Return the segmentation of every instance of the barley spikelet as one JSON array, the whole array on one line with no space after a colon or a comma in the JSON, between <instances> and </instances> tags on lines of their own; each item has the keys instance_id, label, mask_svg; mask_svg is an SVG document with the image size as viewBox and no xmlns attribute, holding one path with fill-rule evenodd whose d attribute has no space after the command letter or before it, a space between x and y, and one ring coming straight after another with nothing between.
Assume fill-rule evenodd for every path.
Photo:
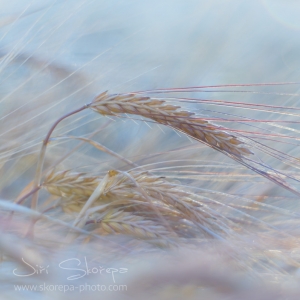
<instances>
[{"instance_id":1,"label":"barley spikelet","mask_svg":"<svg viewBox=\"0 0 300 300\"><path fill-rule=\"evenodd\" d=\"M121 210L125 213L132 213L165 228L170 234L175 232L182 236L193 236L197 230L196 235L203 234L208 234L214 236L213 232L217 231L224 234L224 225L215 211L211 210L209 206L203 204L198 200L191 198L189 194L180 189L175 185L163 178L152 175L146 172L130 171L128 176L122 172L114 170L108 172L108 180L103 188L103 191L92 205L83 212L81 224L84 224L85 220L91 219L96 219L99 214L107 213L107 209L117 209ZM66 213L76 213L80 212L92 193L97 187L103 178L101 176L97 177L90 177L86 174L82 173L74 173L66 171L56 173L52 172L46 179L43 186L50 193L62 198L61 205ZM108 231L110 227L103 223L104 230ZM233 226L226 231L234 231ZM167 222L162 222L160 215ZM112 227L121 225L117 225L112 222ZM130 178L130 176L136 181L134 183ZM141 193L141 188L145 193Z\"/></svg>"},{"instance_id":2,"label":"barley spikelet","mask_svg":"<svg viewBox=\"0 0 300 300\"><path fill-rule=\"evenodd\" d=\"M46 178L43 186L50 194L61 197L66 201L72 199L73 202L79 202L78 204L87 200L91 195L101 181L102 177L98 176L89 176L84 173L78 173L67 171L60 172L51 172ZM201 207L201 202L192 200L185 192L175 188L176 186L162 178L152 175L146 172L128 172L153 201L158 201L171 206L182 213L187 214L192 213L195 208ZM145 201L144 197L139 192L139 191L133 182L125 175L121 172L113 170L109 171L110 177L104 188L104 191L99 198L102 203L106 203L116 201L121 199Z\"/></svg>"},{"instance_id":3,"label":"barley spikelet","mask_svg":"<svg viewBox=\"0 0 300 300\"><path fill-rule=\"evenodd\" d=\"M187 111L181 110L181 107L167 104L164 100L138 96L134 94L114 95L109 95L105 92L96 97L90 108L104 115L116 115L125 113L142 116L153 120L158 123L166 125L178 130L192 137L205 143L214 148L238 157L246 156L252 153L240 139L225 131L218 126L207 121L195 117L193 113Z\"/></svg>"},{"instance_id":4,"label":"barley spikelet","mask_svg":"<svg viewBox=\"0 0 300 300\"><path fill-rule=\"evenodd\" d=\"M62 197L67 198L75 195L79 197L89 197L93 192L99 183L98 176L91 177L87 177L84 173L74 173L67 171L60 172L52 172L46 177L44 185L50 194Z\"/></svg>"},{"instance_id":5,"label":"barley spikelet","mask_svg":"<svg viewBox=\"0 0 300 300\"><path fill-rule=\"evenodd\" d=\"M165 237L170 236L170 234L164 227L157 224L150 220L144 219L146 218L127 212L115 210L107 212L105 216L100 219L96 221L100 226L99 231L103 230L105 232L111 234L113 233L130 235L142 239L159 239Z\"/></svg>"}]
</instances>

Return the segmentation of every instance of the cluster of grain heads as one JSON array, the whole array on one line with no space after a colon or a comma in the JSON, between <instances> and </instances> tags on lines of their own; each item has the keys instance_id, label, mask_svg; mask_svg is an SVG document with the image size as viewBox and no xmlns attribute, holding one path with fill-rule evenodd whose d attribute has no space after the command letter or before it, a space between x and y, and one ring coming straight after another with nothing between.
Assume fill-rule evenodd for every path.
<instances>
[{"instance_id":1,"label":"cluster of grain heads","mask_svg":"<svg viewBox=\"0 0 300 300\"><path fill-rule=\"evenodd\" d=\"M43 186L50 194L61 197L60 205L66 213L75 215L74 225L82 228L91 223L100 225L99 232L128 234L133 235L137 238L163 240L167 241L172 238L215 237L219 237L228 234L233 234L234 230L219 217L219 213L200 201L196 196L181 189L175 184L163 178L144 172L133 171L125 172L111 170L104 176L90 176L86 174L67 171L59 172L51 172L45 179Z\"/></svg>"},{"instance_id":2,"label":"cluster of grain heads","mask_svg":"<svg viewBox=\"0 0 300 300\"><path fill-rule=\"evenodd\" d=\"M181 107L167 104L164 100L130 94L110 95L105 92L96 97L90 107L94 110L103 115L112 115L127 114L138 115L153 120L158 123L171 127L186 134L195 139L205 143L211 147L238 158L252 154L252 152L247 148L246 144L237 137L227 132L222 128L205 120L198 118L192 113L181 109Z\"/></svg>"},{"instance_id":3,"label":"cluster of grain heads","mask_svg":"<svg viewBox=\"0 0 300 300\"><path fill-rule=\"evenodd\" d=\"M160 245L163 243L169 245L183 239L190 242L196 239L209 238L226 241L228 239L239 240L251 232L275 232L282 240L286 238L286 235L275 229L272 223L263 221L262 212L266 209L274 214L279 214L278 219L284 217L296 221L294 216L272 207L258 204L258 208L254 208L249 200L241 199L236 200L229 198L224 202L217 197L213 198L192 192L166 178L156 176L148 172L134 170L126 172L111 170L104 175L94 176L84 173L77 173L70 171L52 172L46 177L42 187L54 196L60 197L59 205L67 215L72 216L73 227L90 230L91 223L95 234L105 235L110 234L120 234L132 236L137 239L143 239ZM251 212L260 211L261 218L256 218Z\"/></svg>"},{"instance_id":4,"label":"cluster of grain heads","mask_svg":"<svg viewBox=\"0 0 300 300\"><path fill-rule=\"evenodd\" d=\"M172 233L180 234L184 232L191 236L198 230L206 235L220 238L225 234L235 235L235 227L232 221L213 209L208 205L204 205L198 198L191 195L162 178L156 177L146 172L128 172L110 171L103 178L82 173L72 173L68 171L57 173L52 172L45 180L43 185L51 194L63 198L61 205L65 212L77 212L78 214L73 224L82 228L89 218L108 209L122 209L158 222ZM167 104L165 100L130 94L110 95L106 91L97 97L90 103L65 115L56 121L49 131L43 143L38 164L34 187L38 189L40 185L40 181L46 148L50 137L57 124L62 120L89 107L100 114L118 116L122 114L132 114L146 118L180 131L205 144L231 157L245 166L290 190L294 191L282 179L254 167L248 163L251 152L248 148L246 143L238 137L229 133L223 128L202 119L197 118L194 114L183 110L178 106ZM32 204L32 208L36 208L38 193L34 193Z\"/></svg>"}]
</instances>

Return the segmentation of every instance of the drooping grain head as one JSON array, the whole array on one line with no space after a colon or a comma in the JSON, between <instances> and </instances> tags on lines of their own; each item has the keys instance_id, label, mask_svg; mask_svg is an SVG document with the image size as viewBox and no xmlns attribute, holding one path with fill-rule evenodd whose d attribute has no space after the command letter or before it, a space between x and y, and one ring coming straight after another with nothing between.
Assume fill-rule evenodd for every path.
<instances>
[{"instance_id":1,"label":"drooping grain head","mask_svg":"<svg viewBox=\"0 0 300 300\"><path fill-rule=\"evenodd\" d=\"M153 120L158 123L171 127L176 130L180 131L195 139L205 143L211 147L239 158L252 154L247 145L239 138L229 133L223 128L199 118L190 112L182 110L180 106L168 105L164 100L147 97L142 97L135 94L114 95L110 95L105 92L96 97L90 108L101 114L117 116L121 114L127 114L138 115Z\"/></svg>"}]
</instances>

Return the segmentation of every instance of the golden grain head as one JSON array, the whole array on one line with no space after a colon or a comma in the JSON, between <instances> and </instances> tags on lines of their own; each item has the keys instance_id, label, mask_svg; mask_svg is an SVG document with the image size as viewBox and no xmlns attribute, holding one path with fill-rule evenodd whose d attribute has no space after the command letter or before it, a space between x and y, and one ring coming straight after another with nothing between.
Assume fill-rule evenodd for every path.
<instances>
[{"instance_id":1,"label":"golden grain head","mask_svg":"<svg viewBox=\"0 0 300 300\"><path fill-rule=\"evenodd\" d=\"M180 106L178 106L167 104L164 100L147 97L142 97L135 94L111 95L105 92L96 97L90 107L95 111L101 114L117 116L120 114L129 114L138 115L153 120L158 123L165 125L180 131L195 139L205 143L211 147L239 158L252 154L247 144L238 137L227 132L225 128L222 128L201 118L196 117L193 113L182 110Z\"/></svg>"}]
</instances>

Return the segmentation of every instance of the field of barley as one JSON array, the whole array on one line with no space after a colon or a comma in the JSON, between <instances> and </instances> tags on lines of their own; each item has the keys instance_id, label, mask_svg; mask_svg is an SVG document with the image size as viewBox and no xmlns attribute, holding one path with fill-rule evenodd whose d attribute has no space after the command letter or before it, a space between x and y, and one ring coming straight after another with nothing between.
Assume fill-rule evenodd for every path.
<instances>
[{"instance_id":1,"label":"field of barley","mask_svg":"<svg viewBox=\"0 0 300 300\"><path fill-rule=\"evenodd\" d=\"M167 0L154 1L56 0L0 0L0 283L1 299L220 299L298 299L300 295L300 176L300 157L298 153L300 134L300 58L299 21L300 5L296 1L270 0L237 1Z\"/></svg>"}]
</instances>

